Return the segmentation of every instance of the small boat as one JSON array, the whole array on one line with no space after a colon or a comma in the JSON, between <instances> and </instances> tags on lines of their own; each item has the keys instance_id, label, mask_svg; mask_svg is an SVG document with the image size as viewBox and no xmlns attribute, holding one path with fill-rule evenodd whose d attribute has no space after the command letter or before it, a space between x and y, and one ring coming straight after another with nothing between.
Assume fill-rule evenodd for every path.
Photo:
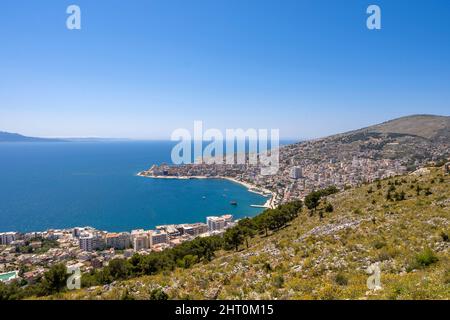
<instances>
[{"instance_id":1,"label":"small boat","mask_svg":"<svg viewBox=\"0 0 450 320\"><path fill-rule=\"evenodd\" d=\"M237 204L237 202L235 201L230 201L230 204L234 206L238 205Z\"/></svg>"}]
</instances>

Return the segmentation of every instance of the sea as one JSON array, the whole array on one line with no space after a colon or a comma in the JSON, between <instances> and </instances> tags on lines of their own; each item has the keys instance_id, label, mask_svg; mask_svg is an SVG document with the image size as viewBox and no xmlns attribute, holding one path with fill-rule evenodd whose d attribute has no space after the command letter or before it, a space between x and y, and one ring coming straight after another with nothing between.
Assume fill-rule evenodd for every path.
<instances>
[{"instance_id":1,"label":"sea","mask_svg":"<svg viewBox=\"0 0 450 320\"><path fill-rule=\"evenodd\" d=\"M42 142L0 143L0 232L11 231L27 232L83 226L91 226L101 230L116 232L142 228L151 229L158 225L184 223L205 222L207 216L214 215L231 214L236 218L257 215L263 209L250 207L251 204L261 205L265 203L267 198L249 191L239 184L230 181L217 179L182 180L168 179L153 179L135 176L138 172L150 168L152 164L171 163L170 153L175 142L167 141L87 141L82 142ZM237 201L237 206L230 205L230 201Z\"/></svg>"}]
</instances>

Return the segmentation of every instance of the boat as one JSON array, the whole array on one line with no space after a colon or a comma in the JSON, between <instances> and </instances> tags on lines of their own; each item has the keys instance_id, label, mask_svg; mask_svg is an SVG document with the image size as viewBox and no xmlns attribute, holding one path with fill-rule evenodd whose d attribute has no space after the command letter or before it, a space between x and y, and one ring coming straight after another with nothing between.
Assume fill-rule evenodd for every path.
<instances>
[{"instance_id":1,"label":"boat","mask_svg":"<svg viewBox=\"0 0 450 320\"><path fill-rule=\"evenodd\" d=\"M237 204L237 202L235 201L230 201L230 204L236 206Z\"/></svg>"}]
</instances>

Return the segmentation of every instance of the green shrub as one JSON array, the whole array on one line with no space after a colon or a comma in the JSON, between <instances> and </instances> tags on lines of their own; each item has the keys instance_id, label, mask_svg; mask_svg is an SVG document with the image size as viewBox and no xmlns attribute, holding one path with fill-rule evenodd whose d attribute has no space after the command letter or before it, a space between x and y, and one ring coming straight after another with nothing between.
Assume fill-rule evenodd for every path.
<instances>
[{"instance_id":1,"label":"green shrub","mask_svg":"<svg viewBox=\"0 0 450 320\"><path fill-rule=\"evenodd\" d=\"M429 248L428 248L416 255L415 260L416 264L420 267L426 267L435 263L439 260L438 258L433 251Z\"/></svg>"},{"instance_id":2,"label":"green shrub","mask_svg":"<svg viewBox=\"0 0 450 320\"><path fill-rule=\"evenodd\" d=\"M420 265L424 266L428 266L438 261L438 259L437 257L431 249L427 248L416 256L416 260Z\"/></svg>"},{"instance_id":3,"label":"green shrub","mask_svg":"<svg viewBox=\"0 0 450 320\"><path fill-rule=\"evenodd\" d=\"M168 296L161 288L159 288L151 291L150 296L150 300L168 300L169 297Z\"/></svg>"},{"instance_id":4,"label":"green shrub","mask_svg":"<svg viewBox=\"0 0 450 320\"><path fill-rule=\"evenodd\" d=\"M341 273L337 273L334 278L334 282L339 285L344 286L348 285L348 279L345 274Z\"/></svg>"},{"instance_id":5,"label":"green shrub","mask_svg":"<svg viewBox=\"0 0 450 320\"><path fill-rule=\"evenodd\" d=\"M276 288L282 288L284 284L284 279L282 275L277 275L274 279L273 283Z\"/></svg>"},{"instance_id":6,"label":"green shrub","mask_svg":"<svg viewBox=\"0 0 450 320\"><path fill-rule=\"evenodd\" d=\"M380 240L376 240L373 244L373 247L376 249L380 249L386 246L386 243L385 242Z\"/></svg>"}]
</instances>

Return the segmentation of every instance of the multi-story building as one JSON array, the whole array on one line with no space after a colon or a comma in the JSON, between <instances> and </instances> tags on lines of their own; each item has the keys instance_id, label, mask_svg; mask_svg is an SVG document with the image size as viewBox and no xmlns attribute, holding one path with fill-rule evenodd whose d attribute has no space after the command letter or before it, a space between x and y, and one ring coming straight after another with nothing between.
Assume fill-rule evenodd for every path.
<instances>
[{"instance_id":1,"label":"multi-story building","mask_svg":"<svg viewBox=\"0 0 450 320\"><path fill-rule=\"evenodd\" d=\"M106 236L106 245L108 248L112 248L122 250L130 247L131 243L131 238L129 233L123 232L121 233L108 233Z\"/></svg>"},{"instance_id":2,"label":"multi-story building","mask_svg":"<svg viewBox=\"0 0 450 320\"><path fill-rule=\"evenodd\" d=\"M151 231L149 232L150 244L151 247L158 244L165 243L169 243L169 237L167 232L160 230L154 230L156 231Z\"/></svg>"},{"instance_id":3,"label":"multi-story building","mask_svg":"<svg viewBox=\"0 0 450 320\"><path fill-rule=\"evenodd\" d=\"M80 228L73 228L72 231L72 235L75 239L76 238L80 237L81 233L81 232Z\"/></svg>"},{"instance_id":4,"label":"multi-story building","mask_svg":"<svg viewBox=\"0 0 450 320\"><path fill-rule=\"evenodd\" d=\"M208 232L208 225L203 223L196 223L198 224L193 224L187 225L182 227L183 234L194 236L194 237L204 233Z\"/></svg>"},{"instance_id":5,"label":"multi-story building","mask_svg":"<svg viewBox=\"0 0 450 320\"><path fill-rule=\"evenodd\" d=\"M156 229L159 230L167 232L167 234L171 237L177 237L181 235L181 233L179 229L174 225L165 225L161 226L157 226Z\"/></svg>"},{"instance_id":6,"label":"multi-story building","mask_svg":"<svg viewBox=\"0 0 450 320\"><path fill-rule=\"evenodd\" d=\"M233 215L229 214L225 214L227 215L222 215L221 218L223 218L225 221L226 225L233 222Z\"/></svg>"},{"instance_id":7,"label":"multi-story building","mask_svg":"<svg viewBox=\"0 0 450 320\"><path fill-rule=\"evenodd\" d=\"M142 250L147 249L150 247L149 237L147 232L142 229L138 229L140 230L133 230L131 233L131 238L133 246L134 251L138 251Z\"/></svg>"},{"instance_id":8,"label":"multi-story building","mask_svg":"<svg viewBox=\"0 0 450 320\"><path fill-rule=\"evenodd\" d=\"M84 251L92 251L104 249L106 245L105 239L101 236L96 234L90 234L88 235L80 236L79 241L79 245L81 250Z\"/></svg>"},{"instance_id":9,"label":"multi-story building","mask_svg":"<svg viewBox=\"0 0 450 320\"><path fill-rule=\"evenodd\" d=\"M0 244L3 245L7 245L12 244L10 243L19 239L19 233L15 232L3 232L5 233L0 233Z\"/></svg>"},{"instance_id":10,"label":"multi-story building","mask_svg":"<svg viewBox=\"0 0 450 320\"><path fill-rule=\"evenodd\" d=\"M226 221L225 218L221 217L213 216L209 216L211 217L207 217L207 223L209 231L216 231L224 229L226 225Z\"/></svg>"},{"instance_id":11,"label":"multi-story building","mask_svg":"<svg viewBox=\"0 0 450 320\"><path fill-rule=\"evenodd\" d=\"M302 169L300 167L296 166L294 167L292 167L290 171L290 177L293 179L298 179L302 177Z\"/></svg>"},{"instance_id":12,"label":"multi-story building","mask_svg":"<svg viewBox=\"0 0 450 320\"><path fill-rule=\"evenodd\" d=\"M213 216L207 217L207 221L208 231L212 232L213 231L218 231L222 230L229 224L231 225L233 222L233 217L231 214L227 214L219 217L215 216Z\"/></svg>"}]
</instances>

